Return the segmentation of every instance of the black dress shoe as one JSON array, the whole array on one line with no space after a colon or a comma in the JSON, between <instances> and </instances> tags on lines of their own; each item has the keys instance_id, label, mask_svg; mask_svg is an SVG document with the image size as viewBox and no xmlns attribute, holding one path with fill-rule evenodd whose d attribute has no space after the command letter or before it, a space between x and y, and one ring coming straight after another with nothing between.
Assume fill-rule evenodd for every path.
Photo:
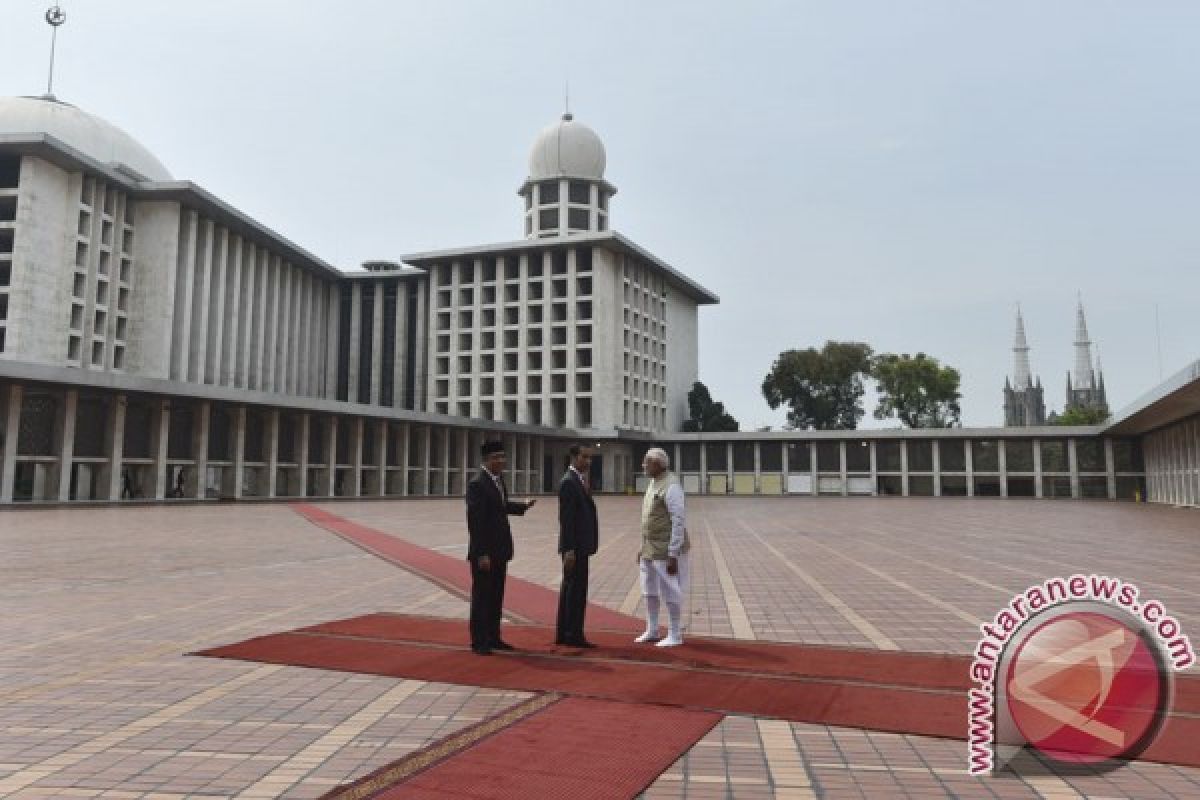
<instances>
[{"instance_id":1,"label":"black dress shoe","mask_svg":"<svg viewBox=\"0 0 1200 800\"><path fill-rule=\"evenodd\" d=\"M502 640L496 640L491 644L491 649L503 651L515 651L517 648Z\"/></svg>"},{"instance_id":2,"label":"black dress shoe","mask_svg":"<svg viewBox=\"0 0 1200 800\"><path fill-rule=\"evenodd\" d=\"M594 648L598 646L582 637L574 637L556 642L570 647L583 648Z\"/></svg>"},{"instance_id":3,"label":"black dress shoe","mask_svg":"<svg viewBox=\"0 0 1200 800\"><path fill-rule=\"evenodd\" d=\"M474 654L486 656L492 654L492 650L490 647L482 646L472 646L471 649Z\"/></svg>"}]
</instances>

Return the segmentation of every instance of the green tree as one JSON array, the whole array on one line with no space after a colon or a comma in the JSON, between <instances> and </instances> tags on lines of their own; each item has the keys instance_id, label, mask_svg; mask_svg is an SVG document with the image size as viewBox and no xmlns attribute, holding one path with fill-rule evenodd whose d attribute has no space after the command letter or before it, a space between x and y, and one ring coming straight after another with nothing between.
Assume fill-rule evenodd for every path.
<instances>
[{"instance_id":1,"label":"green tree","mask_svg":"<svg viewBox=\"0 0 1200 800\"><path fill-rule=\"evenodd\" d=\"M690 418L683 423L683 432L731 432L739 430L739 424L724 408L723 403L713 401L710 392L704 384L697 380L688 395Z\"/></svg>"},{"instance_id":2,"label":"green tree","mask_svg":"<svg viewBox=\"0 0 1200 800\"><path fill-rule=\"evenodd\" d=\"M1106 409L1093 407L1074 407L1066 410L1061 414L1051 420L1053 425L1097 425L1106 421L1110 415Z\"/></svg>"},{"instance_id":3,"label":"green tree","mask_svg":"<svg viewBox=\"0 0 1200 800\"><path fill-rule=\"evenodd\" d=\"M774 410L786 404L788 408L788 426L793 429L854 429L863 415L862 398L864 392L863 377L870 372L872 349L865 343L828 341L822 349L790 350L780 353L762 384L762 391L769 406Z\"/></svg>"},{"instance_id":4,"label":"green tree","mask_svg":"<svg viewBox=\"0 0 1200 800\"><path fill-rule=\"evenodd\" d=\"M919 352L915 357L909 355L882 354L873 359L871 375L877 381L878 404L873 415L881 420L895 416L909 428L951 427L960 424L960 374L955 368L940 365L936 359Z\"/></svg>"}]
</instances>

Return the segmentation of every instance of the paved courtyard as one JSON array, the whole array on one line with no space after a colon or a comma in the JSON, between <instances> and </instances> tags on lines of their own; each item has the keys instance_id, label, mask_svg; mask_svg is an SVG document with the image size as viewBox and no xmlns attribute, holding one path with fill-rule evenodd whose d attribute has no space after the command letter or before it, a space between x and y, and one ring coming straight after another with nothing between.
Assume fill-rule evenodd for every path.
<instances>
[{"instance_id":1,"label":"paved courtyard","mask_svg":"<svg viewBox=\"0 0 1200 800\"><path fill-rule=\"evenodd\" d=\"M284 503L6 511L0 517L0 796L24 798L312 798L523 700L524 693L191 657L188 652L278 631L381 610L465 618L465 601L312 525ZM1200 514L1193 510L1096 502L942 498L691 498L688 515L695 546L688 629L696 634L967 654L978 630L1015 593L1048 577L1094 571L1135 582L1177 617L1194 640L1200 639ZM953 741L730 716L657 780L646 797L1047 797L1200 797L1200 770L1142 763L1104 774L974 778L965 773L965 744ZM461 498L323 503L322 509L454 556L466 552ZM640 613L634 562L640 499L608 496L599 500L603 547L592 568L592 601L631 613ZM516 520L517 556L511 574L552 587L557 578L555 500L545 497L526 519Z\"/></svg>"}]
</instances>

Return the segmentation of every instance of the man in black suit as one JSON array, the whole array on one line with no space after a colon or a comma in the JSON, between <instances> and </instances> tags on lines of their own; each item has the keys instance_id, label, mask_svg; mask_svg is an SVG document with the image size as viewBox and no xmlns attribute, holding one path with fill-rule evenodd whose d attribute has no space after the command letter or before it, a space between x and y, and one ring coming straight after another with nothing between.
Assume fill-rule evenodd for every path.
<instances>
[{"instance_id":1,"label":"man in black suit","mask_svg":"<svg viewBox=\"0 0 1200 800\"><path fill-rule=\"evenodd\" d=\"M468 483L466 495L466 508L469 537L468 559L472 578L470 613L470 633L472 650L479 655L489 655L493 649L510 650L515 649L499 637L507 564L513 558L514 548L508 515L523 515L537 501L519 502L510 500L502 476L507 462L502 442L491 441L483 443L482 454L484 462L479 474Z\"/></svg>"},{"instance_id":2,"label":"man in black suit","mask_svg":"<svg viewBox=\"0 0 1200 800\"><path fill-rule=\"evenodd\" d=\"M590 648L595 646L584 638L584 619L587 602L589 559L598 550L598 519L596 507L590 491L589 476L592 454L590 448L576 444L570 448L570 464L560 483L559 494L559 515L560 523L559 550L562 558L563 572L556 625L556 644Z\"/></svg>"}]
</instances>

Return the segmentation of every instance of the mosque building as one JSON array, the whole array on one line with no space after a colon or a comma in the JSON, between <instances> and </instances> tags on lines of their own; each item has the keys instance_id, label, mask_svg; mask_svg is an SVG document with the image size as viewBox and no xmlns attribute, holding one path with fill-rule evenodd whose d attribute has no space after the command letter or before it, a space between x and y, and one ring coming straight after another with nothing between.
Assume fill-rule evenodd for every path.
<instances>
[{"instance_id":1,"label":"mosque building","mask_svg":"<svg viewBox=\"0 0 1200 800\"><path fill-rule=\"evenodd\" d=\"M178 179L137 140L101 118L50 96L0 98L0 503L460 494L478 466L479 445L487 438L506 442L510 490L522 494L554 490L571 442L598 445L591 484L600 491L636 491L642 454L653 444L665 447L688 492L707 494L1001 496L1133 499L1200 505L1200 361L1100 426L1046 426L1040 382L1031 380L1023 324L1019 317L1014 382L1005 391L1008 427L916 430L681 433L689 391L697 378L700 307L718 302L716 295L612 227L616 187L606 179L606 149L596 133L567 113L536 135L519 193L520 232L514 240L413 254L343 272L192 181ZM1087 351L1071 378L1071 403L1105 403L1103 376ZM1081 311L1077 348L1090 345Z\"/></svg>"}]
</instances>

